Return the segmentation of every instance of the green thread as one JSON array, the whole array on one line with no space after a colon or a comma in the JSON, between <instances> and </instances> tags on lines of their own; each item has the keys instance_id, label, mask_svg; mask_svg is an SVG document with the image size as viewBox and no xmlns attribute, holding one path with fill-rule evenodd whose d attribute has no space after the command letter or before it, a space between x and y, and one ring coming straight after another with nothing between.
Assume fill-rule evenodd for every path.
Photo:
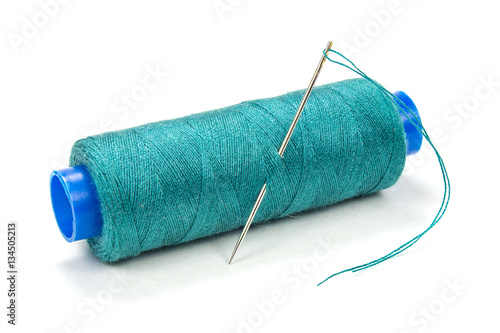
<instances>
[{"instance_id":1,"label":"green thread","mask_svg":"<svg viewBox=\"0 0 500 333\"><path fill-rule=\"evenodd\" d=\"M380 91L390 98L391 101L396 105L396 100L400 102L405 108L402 109L405 115L412 114L418 123L413 122L410 117L408 117L417 130L420 132L433 149L439 162L444 182L444 191L442 203L435 217L429 226L421 233L389 253L377 259L364 264L340 271L331 275L319 283L318 286L324 283L333 277L346 272L357 272L379 264L401 253L412 246L431 229L436 225L443 216L447 208L450 198L450 181L443 161L439 153L422 124L410 109L400 100L378 83L369 77L362 71L349 59L337 51L330 49L330 51L338 55L348 62L352 66L330 59L325 52L323 52L328 60L332 62L347 68L377 86Z\"/></svg>"},{"instance_id":2,"label":"green thread","mask_svg":"<svg viewBox=\"0 0 500 333\"><path fill-rule=\"evenodd\" d=\"M243 226L261 187L267 181L268 191L255 219L257 223L332 204L349 198L366 195L393 185L402 173L406 157L406 148L403 126L398 109L391 96L387 94L371 79L359 78L316 87L312 92L305 109L283 158L276 153L303 95L303 90L272 98L250 101L221 109L86 138L75 143L70 160L70 165L85 165L91 174L97 189L103 217L102 235L88 240L91 250L103 261L115 261L157 248L181 243L235 229Z\"/></svg>"}]
</instances>

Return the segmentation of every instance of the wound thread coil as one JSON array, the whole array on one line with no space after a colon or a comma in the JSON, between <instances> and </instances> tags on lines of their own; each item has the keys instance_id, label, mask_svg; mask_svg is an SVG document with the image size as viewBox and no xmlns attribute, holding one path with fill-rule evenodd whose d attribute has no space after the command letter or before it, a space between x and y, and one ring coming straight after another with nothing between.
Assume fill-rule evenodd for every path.
<instances>
[{"instance_id":1,"label":"wound thread coil","mask_svg":"<svg viewBox=\"0 0 500 333\"><path fill-rule=\"evenodd\" d=\"M234 229L243 225L262 183L268 181L270 190L255 221L262 222L378 191L394 184L402 173L406 156L406 145L404 127L396 105L372 83L364 79L353 79L325 85L314 89L288 149L282 159L276 151L304 91L298 91L277 97L246 102L225 108L86 138L75 143L71 157L71 166L83 166L88 170L96 189L103 221L101 235L87 239L91 249L102 261L114 261L137 255L144 251L180 243Z\"/></svg>"}]
</instances>

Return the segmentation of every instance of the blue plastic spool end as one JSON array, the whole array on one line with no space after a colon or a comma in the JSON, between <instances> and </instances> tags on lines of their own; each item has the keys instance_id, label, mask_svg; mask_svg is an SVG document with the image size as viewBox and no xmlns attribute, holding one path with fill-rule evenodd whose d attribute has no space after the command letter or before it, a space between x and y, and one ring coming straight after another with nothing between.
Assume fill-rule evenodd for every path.
<instances>
[{"instance_id":1,"label":"blue plastic spool end","mask_svg":"<svg viewBox=\"0 0 500 333\"><path fill-rule=\"evenodd\" d=\"M421 119L418 110L416 106L410 97L405 93L401 91L398 91L393 94L399 99L399 102L396 98L395 102L399 105L399 111L401 118L403 122L406 140L407 150L407 155L412 155L418 153L422 145L423 136L412 123L410 119L416 124L421 123ZM416 117L413 116L404 106L405 105L410 109ZM401 104L403 101L404 105Z\"/></svg>"},{"instance_id":2,"label":"blue plastic spool end","mask_svg":"<svg viewBox=\"0 0 500 333\"><path fill-rule=\"evenodd\" d=\"M53 210L61 233L68 242L72 242L98 236L101 234L103 221L96 189L91 176L85 166L76 166L52 172L50 182L51 195ZM413 125L403 111L404 106L397 100L396 101L400 107L399 110L404 127L407 149L407 155L415 154L419 151L422 144L422 135ZM416 107L412 100L404 92L398 91L393 94L402 101L415 115L420 122L420 116ZM410 114L411 120L415 118Z\"/></svg>"},{"instance_id":3,"label":"blue plastic spool end","mask_svg":"<svg viewBox=\"0 0 500 333\"><path fill-rule=\"evenodd\" d=\"M99 201L96 188L88 171L85 166L76 166L52 172L50 178L50 185L52 205L55 216L61 233L68 242L72 242L97 236L101 234L102 226L102 218Z\"/></svg>"}]
</instances>

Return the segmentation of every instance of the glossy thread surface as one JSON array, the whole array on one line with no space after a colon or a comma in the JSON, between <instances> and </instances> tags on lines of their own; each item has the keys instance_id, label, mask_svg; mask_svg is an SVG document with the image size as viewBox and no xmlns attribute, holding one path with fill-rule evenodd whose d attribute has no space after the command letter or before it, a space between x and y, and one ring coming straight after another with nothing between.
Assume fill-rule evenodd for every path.
<instances>
[{"instance_id":1,"label":"glossy thread surface","mask_svg":"<svg viewBox=\"0 0 500 333\"><path fill-rule=\"evenodd\" d=\"M103 224L101 235L88 240L91 249L102 261L114 261L139 254L144 251L188 241L241 227L245 222L263 183L268 182L268 192L255 219L257 223L324 206L350 198L368 194L388 187L395 183L402 173L406 157L405 134L397 106L372 83L364 79L353 79L316 87L311 95L283 158L276 152L305 91L292 92L278 97L245 102L234 106L87 138L79 141L72 147L71 166L83 165L87 168L95 184L101 206Z\"/></svg>"}]
</instances>

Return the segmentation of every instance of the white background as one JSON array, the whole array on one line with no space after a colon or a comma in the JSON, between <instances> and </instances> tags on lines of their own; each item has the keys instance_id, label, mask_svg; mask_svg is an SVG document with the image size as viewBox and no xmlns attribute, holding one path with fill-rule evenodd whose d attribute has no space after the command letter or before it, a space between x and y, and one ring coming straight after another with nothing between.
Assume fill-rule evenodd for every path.
<instances>
[{"instance_id":1,"label":"white background","mask_svg":"<svg viewBox=\"0 0 500 333\"><path fill-rule=\"evenodd\" d=\"M168 332L367 332L434 332L498 331L499 296L498 245L499 224L497 151L500 96L499 7L490 0L458 1L331 1L198 0L194 1L70 1L57 7L45 23L40 1L2 1L0 8L0 125L1 165L0 202L2 279L0 325L14 332L118 332L123 331ZM346 273L317 288L315 284L333 272L380 257L425 229L434 216L442 197L443 186L438 166L427 145L408 162L407 171L395 186L378 194L298 216L251 228L232 266L226 264L240 231L148 253L115 265L102 264L93 256L85 242L69 244L61 237L52 213L48 182L50 171L67 165L70 148L75 140L90 134L167 119L305 88L325 45L331 38L337 50L347 50L356 64L391 91L404 90L413 98L448 167L452 184L452 198L446 217L412 249L395 259L358 274ZM18 327L6 325L6 222L18 221L19 268ZM137 106L118 113L112 111L123 94L130 94L144 79L149 68L169 73ZM327 62L317 84L350 78L354 75ZM26 21L41 26L29 34ZM278 304L269 305L275 293L282 294ZM226 6L226 11L218 12L213 5Z\"/></svg>"}]
</instances>

